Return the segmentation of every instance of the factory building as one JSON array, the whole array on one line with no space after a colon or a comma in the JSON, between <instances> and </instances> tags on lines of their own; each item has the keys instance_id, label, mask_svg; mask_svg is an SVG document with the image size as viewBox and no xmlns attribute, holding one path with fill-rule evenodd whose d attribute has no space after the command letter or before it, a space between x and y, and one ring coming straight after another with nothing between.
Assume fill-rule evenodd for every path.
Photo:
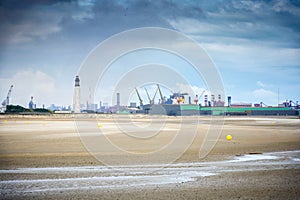
<instances>
[{"instance_id":1,"label":"factory building","mask_svg":"<svg viewBox=\"0 0 300 200\"><path fill-rule=\"evenodd\" d=\"M204 95L204 106L193 104L149 104L143 106L143 110L145 114L161 115L178 116L201 115L244 115L267 116L295 116L299 115L299 111L296 109L292 109L289 107L262 107L263 103L261 103L259 107L252 107L252 103L231 103L231 96L228 97L228 105L229 106L225 107L225 102L221 100L221 96L219 93L216 101L215 94L211 94L210 102L208 99L208 95Z\"/></svg>"},{"instance_id":2,"label":"factory building","mask_svg":"<svg viewBox=\"0 0 300 200\"><path fill-rule=\"evenodd\" d=\"M231 95L227 97L227 106L225 106L225 101L222 100L221 94L213 95L215 94L210 94L210 100L208 95L204 93L205 89L200 95L196 95L194 99L191 98L188 93L175 92L167 99L161 92L159 85L157 85L157 89L153 98L151 99L149 94L145 87L145 90L150 104L144 104L140 94L137 88L135 88L140 104L137 108L136 102L131 102L129 106L121 106L121 94L116 92L116 105L111 107L105 106L100 103L100 109L95 111L96 112L110 113L127 114L137 114L135 113L150 115L184 116L211 115L217 116L224 115L245 115L268 116L295 116L299 115L299 109L286 106L271 107L266 105L262 102L258 105L250 103L232 103ZM80 102L79 95L79 79L77 75L75 82L75 101L74 105L78 102ZM159 103L154 103L155 94L159 92L160 96ZM204 105L198 104L203 94L204 96ZM76 113L76 106L74 106L74 112ZM293 104L298 105L298 102Z\"/></svg>"},{"instance_id":3,"label":"factory building","mask_svg":"<svg viewBox=\"0 0 300 200\"><path fill-rule=\"evenodd\" d=\"M144 105L144 114L161 115L178 116L201 115L243 115L266 116L295 116L299 115L299 110L293 110L287 107L271 107L273 108L267 107L202 107L198 105L191 105L187 104L183 105L175 104L168 104L160 105L156 104L152 105L148 104L149 105Z\"/></svg>"}]
</instances>

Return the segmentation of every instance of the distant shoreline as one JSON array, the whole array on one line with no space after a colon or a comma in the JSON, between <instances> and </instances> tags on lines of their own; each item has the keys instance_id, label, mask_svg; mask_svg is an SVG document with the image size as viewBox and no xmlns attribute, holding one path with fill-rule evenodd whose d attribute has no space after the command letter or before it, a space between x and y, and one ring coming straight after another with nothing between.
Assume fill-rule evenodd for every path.
<instances>
[{"instance_id":1,"label":"distant shoreline","mask_svg":"<svg viewBox=\"0 0 300 200\"><path fill-rule=\"evenodd\" d=\"M78 119L82 118L83 119L104 118L114 118L114 116L122 117L126 118L126 116L130 116L132 118L181 118L179 117L188 118L192 118L196 117L203 118L222 118L229 119L233 118L246 119L264 118L285 119L299 119L299 116L245 116L219 116L203 115L181 116L177 116L157 115L135 114L116 114L84 113L62 113L60 114L56 113L50 114L52 113L42 114L38 113L38 114L34 113L18 114L7 114L3 113L1 114L0 115L0 119L74 119Z\"/></svg>"}]
</instances>

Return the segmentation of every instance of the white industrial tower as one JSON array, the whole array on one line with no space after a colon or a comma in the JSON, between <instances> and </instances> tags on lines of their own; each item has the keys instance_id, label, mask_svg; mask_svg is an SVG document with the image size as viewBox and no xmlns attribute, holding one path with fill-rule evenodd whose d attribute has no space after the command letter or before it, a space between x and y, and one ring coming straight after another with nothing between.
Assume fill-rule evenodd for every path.
<instances>
[{"instance_id":1,"label":"white industrial tower","mask_svg":"<svg viewBox=\"0 0 300 200\"><path fill-rule=\"evenodd\" d=\"M80 113L80 81L79 76L76 76L75 81L74 95L73 100L73 109L74 113Z\"/></svg>"}]
</instances>

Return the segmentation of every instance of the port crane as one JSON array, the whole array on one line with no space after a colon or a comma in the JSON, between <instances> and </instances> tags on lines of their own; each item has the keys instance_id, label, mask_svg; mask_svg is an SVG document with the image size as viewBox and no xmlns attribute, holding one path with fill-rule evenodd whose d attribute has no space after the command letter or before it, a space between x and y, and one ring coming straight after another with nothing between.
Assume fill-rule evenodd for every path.
<instances>
[{"instance_id":1,"label":"port crane","mask_svg":"<svg viewBox=\"0 0 300 200\"><path fill-rule=\"evenodd\" d=\"M143 106L143 101L136 87L135 89L140 102L140 106Z\"/></svg>"},{"instance_id":2,"label":"port crane","mask_svg":"<svg viewBox=\"0 0 300 200\"><path fill-rule=\"evenodd\" d=\"M2 105L4 107L1 108L1 112L5 112L5 111L7 107L8 104L9 106L10 102L10 98L13 86L14 85L11 85L6 98L3 100Z\"/></svg>"},{"instance_id":3,"label":"port crane","mask_svg":"<svg viewBox=\"0 0 300 200\"><path fill-rule=\"evenodd\" d=\"M159 84L157 84L158 89L160 96L161 100L161 104L165 104L165 100L161 91Z\"/></svg>"},{"instance_id":4,"label":"port crane","mask_svg":"<svg viewBox=\"0 0 300 200\"><path fill-rule=\"evenodd\" d=\"M194 100L195 104L198 104L198 102L203 95L205 91L204 89L201 94L199 95L201 96L196 95L196 98Z\"/></svg>"},{"instance_id":5,"label":"port crane","mask_svg":"<svg viewBox=\"0 0 300 200\"><path fill-rule=\"evenodd\" d=\"M145 90L150 104L153 105L154 104L154 100L156 96L158 89L156 91L152 99L150 99L150 96L147 89L145 88L144 87Z\"/></svg>"},{"instance_id":6,"label":"port crane","mask_svg":"<svg viewBox=\"0 0 300 200\"><path fill-rule=\"evenodd\" d=\"M146 92L148 99L151 105L151 101L150 96L146 88L144 88Z\"/></svg>"},{"instance_id":7,"label":"port crane","mask_svg":"<svg viewBox=\"0 0 300 200\"><path fill-rule=\"evenodd\" d=\"M204 89L199 97L199 99L204 95L205 91Z\"/></svg>"},{"instance_id":8,"label":"port crane","mask_svg":"<svg viewBox=\"0 0 300 200\"><path fill-rule=\"evenodd\" d=\"M267 107L269 106L265 104L266 103L260 102L261 107L263 107L263 104L266 108Z\"/></svg>"},{"instance_id":9,"label":"port crane","mask_svg":"<svg viewBox=\"0 0 300 200\"><path fill-rule=\"evenodd\" d=\"M3 100L2 105L2 106L6 106L9 105L10 102L9 102L12 90L13 86L14 85L11 85L7 95L6 99Z\"/></svg>"}]
</instances>

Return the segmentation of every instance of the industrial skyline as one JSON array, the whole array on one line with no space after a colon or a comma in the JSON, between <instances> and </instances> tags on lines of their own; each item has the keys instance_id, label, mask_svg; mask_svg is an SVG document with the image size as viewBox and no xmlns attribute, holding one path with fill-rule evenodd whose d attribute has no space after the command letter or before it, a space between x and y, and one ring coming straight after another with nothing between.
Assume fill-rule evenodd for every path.
<instances>
[{"instance_id":1,"label":"industrial skyline","mask_svg":"<svg viewBox=\"0 0 300 200\"><path fill-rule=\"evenodd\" d=\"M168 97L163 95L160 85L156 84L154 95L149 93L146 87L142 88L145 90L147 96L147 100L143 99L139 91L140 87L134 89L139 100L139 105L135 102L130 101L125 105L121 104L121 92L116 92L116 104L110 106L109 104L100 102L98 108L98 104L90 98L86 103L86 106L81 100L80 76L76 76L74 85L73 108L68 110L69 112L78 113L107 113L111 114L115 113L120 114L144 114L167 115L182 115L186 116L191 115L299 115L300 106L297 101L296 103L292 101L286 101L281 103L276 106L269 106L262 102L253 104L241 102L237 103L232 103L232 97L228 96L224 99L221 94L216 95L210 92L210 99L205 90L204 89L200 95L196 94L193 98L188 92L174 92ZM158 101L154 101L158 92L159 94ZM32 97L28 107L33 104ZM203 102L201 102L201 97L203 97ZM53 110L57 112L57 109Z\"/></svg>"},{"instance_id":2,"label":"industrial skyline","mask_svg":"<svg viewBox=\"0 0 300 200\"><path fill-rule=\"evenodd\" d=\"M32 95L37 107L48 106L53 103L59 105L72 105L73 89L73 80L77 73L81 64L93 48L114 34L134 28L147 27L163 27L181 32L196 41L204 48L215 64L223 80L226 94L233 97L233 102L257 103L262 102L268 105L276 105L286 100L299 101L300 77L300 32L299 28L300 6L298 1L238 1L234 0L226 1L159 1L155 2L141 1L89 1L69 1L33 2L1 1L0 44L0 95L3 100L6 96L10 85L14 85L11 102L26 107ZM166 59L166 63L171 65L184 77L189 79L190 85L199 96L206 87L202 80L194 76L193 71L187 69L185 64L168 55L145 52L147 53L138 53L132 56L147 59L149 55L155 60ZM95 97L95 103L100 101L115 105L115 99L110 95L114 88L111 81L107 81ZM172 90L178 92L185 92L186 85L175 81ZM111 74L122 74L122 70L126 62L125 58L124 63L118 64L112 69ZM132 102L138 102L136 95L132 95ZM121 98L121 105L130 103ZM164 94L171 93L167 89L162 88ZM146 93L142 93L143 98L147 99ZM172 77L165 76L172 82Z\"/></svg>"}]
</instances>

